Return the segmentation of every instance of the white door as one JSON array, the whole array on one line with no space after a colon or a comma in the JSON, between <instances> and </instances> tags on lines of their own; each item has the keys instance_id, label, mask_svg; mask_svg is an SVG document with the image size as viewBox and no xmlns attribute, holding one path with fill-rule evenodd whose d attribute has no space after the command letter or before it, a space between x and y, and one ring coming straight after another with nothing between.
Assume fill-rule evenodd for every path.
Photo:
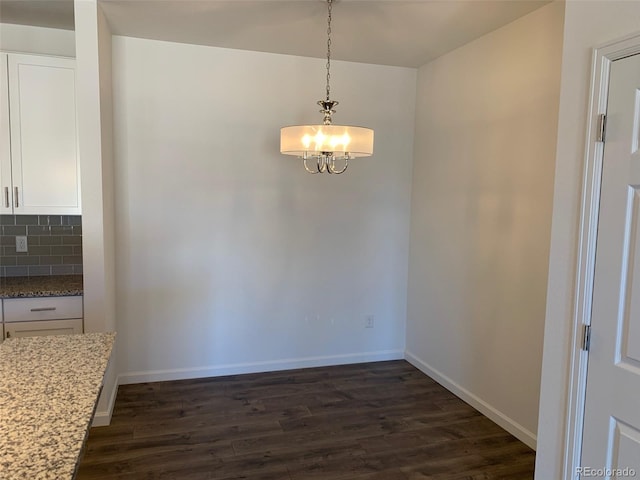
<instances>
[{"instance_id":1,"label":"white door","mask_svg":"<svg viewBox=\"0 0 640 480\"><path fill-rule=\"evenodd\" d=\"M612 62L610 79L597 243L592 312L591 348L589 352L582 457L582 478L640 478L640 149L640 54Z\"/></svg>"}]
</instances>

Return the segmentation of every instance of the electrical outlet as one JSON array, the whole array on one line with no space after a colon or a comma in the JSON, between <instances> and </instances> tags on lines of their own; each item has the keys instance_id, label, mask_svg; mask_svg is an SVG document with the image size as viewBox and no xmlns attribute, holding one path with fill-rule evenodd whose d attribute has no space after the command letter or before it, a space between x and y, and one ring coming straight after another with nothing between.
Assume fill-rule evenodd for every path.
<instances>
[{"instance_id":1,"label":"electrical outlet","mask_svg":"<svg viewBox=\"0 0 640 480\"><path fill-rule=\"evenodd\" d=\"M365 328L374 328L374 317L373 315L369 315L365 317Z\"/></svg>"},{"instance_id":2,"label":"electrical outlet","mask_svg":"<svg viewBox=\"0 0 640 480\"><path fill-rule=\"evenodd\" d=\"M28 236L16 236L16 252L22 253L27 252L28 252L27 237Z\"/></svg>"}]
</instances>

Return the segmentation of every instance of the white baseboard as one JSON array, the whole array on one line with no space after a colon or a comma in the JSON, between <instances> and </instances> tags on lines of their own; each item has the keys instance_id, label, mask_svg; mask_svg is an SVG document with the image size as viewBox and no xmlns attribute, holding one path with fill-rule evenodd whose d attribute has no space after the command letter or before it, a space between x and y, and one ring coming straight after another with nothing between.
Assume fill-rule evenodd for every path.
<instances>
[{"instance_id":1,"label":"white baseboard","mask_svg":"<svg viewBox=\"0 0 640 480\"><path fill-rule=\"evenodd\" d=\"M109 396L108 404L106 410L96 411L91 425L92 427L107 426L110 424L115 402L116 397L118 389L118 381L116 381Z\"/></svg>"},{"instance_id":2,"label":"white baseboard","mask_svg":"<svg viewBox=\"0 0 640 480\"><path fill-rule=\"evenodd\" d=\"M107 381L103 388L100 399L108 394L108 399L106 407L102 410L97 410L94 415L91 427L106 426L110 424L118 389L118 377L114 375L115 377L112 382ZM105 387L111 383L111 389L110 393ZM103 402L98 401L98 407Z\"/></svg>"},{"instance_id":3,"label":"white baseboard","mask_svg":"<svg viewBox=\"0 0 640 480\"><path fill-rule=\"evenodd\" d=\"M405 353L401 350L386 350L382 351L367 352L328 356L306 357L291 359L283 359L270 361L229 364L224 365L136 372L126 372L119 375L117 385L151 382L166 381L252 373L256 373L314 367L339 365L368 362L403 359Z\"/></svg>"},{"instance_id":4,"label":"white baseboard","mask_svg":"<svg viewBox=\"0 0 640 480\"><path fill-rule=\"evenodd\" d=\"M405 351L405 359L410 363L437 382L487 417L506 430L531 448L536 450L537 440L536 435L515 421L458 384L448 377L432 367L409 351Z\"/></svg>"},{"instance_id":5,"label":"white baseboard","mask_svg":"<svg viewBox=\"0 0 640 480\"><path fill-rule=\"evenodd\" d=\"M110 423L112 414L114 407L118 389L118 378L114 371L114 355L112 354L107 366L102 391L99 398L97 407L103 409L95 411L91 427L103 426L108 426ZM108 397L105 407L104 405L103 399Z\"/></svg>"}]
</instances>

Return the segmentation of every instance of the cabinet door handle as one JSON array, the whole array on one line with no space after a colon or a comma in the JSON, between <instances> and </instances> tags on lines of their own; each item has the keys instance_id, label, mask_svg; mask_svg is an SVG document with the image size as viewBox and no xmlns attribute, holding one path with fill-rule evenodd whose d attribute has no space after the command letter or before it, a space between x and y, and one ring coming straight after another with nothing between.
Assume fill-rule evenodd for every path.
<instances>
[{"instance_id":1,"label":"cabinet door handle","mask_svg":"<svg viewBox=\"0 0 640 480\"><path fill-rule=\"evenodd\" d=\"M9 187L4 187L4 193L5 203L5 207L8 208L10 207L9 200Z\"/></svg>"},{"instance_id":2,"label":"cabinet door handle","mask_svg":"<svg viewBox=\"0 0 640 480\"><path fill-rule=\"evenodd\" d=\"M19 191L17 186L14 188L15 192L15 207L18 208L19 206Z\"/></svg>"},{"instance_id":3,"label":"cabinet door handle","mask_svg":"<svg viewBox=\"0 0 640 480\"><path fill-rule=\"evenodd\" d=\"M31 308L30 311L33 312L53 311L57 310L56 309L56 307L40 307L38 308Z\"/></svg>"}]
</instances>

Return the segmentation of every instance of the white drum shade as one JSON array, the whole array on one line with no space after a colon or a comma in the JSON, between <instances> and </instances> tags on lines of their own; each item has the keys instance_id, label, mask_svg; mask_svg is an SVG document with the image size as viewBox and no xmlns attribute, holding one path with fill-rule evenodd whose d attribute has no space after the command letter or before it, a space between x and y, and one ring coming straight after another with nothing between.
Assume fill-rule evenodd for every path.
<instances>
[{"instance_id":1,"label":"white drum shade","mask_svg":"<svg viewBox=\"0 0 640 480\"><path fill-rule=\"evenodd\" d=\"M373 154L374 130L365 127L334 125L305 125L289 126L281 128L280 150L282 154L293 155L301 157L311 157L331 153L337 157L343 157L347 155L351 158L369 156Z\"/></svg>"}]
</instances>

